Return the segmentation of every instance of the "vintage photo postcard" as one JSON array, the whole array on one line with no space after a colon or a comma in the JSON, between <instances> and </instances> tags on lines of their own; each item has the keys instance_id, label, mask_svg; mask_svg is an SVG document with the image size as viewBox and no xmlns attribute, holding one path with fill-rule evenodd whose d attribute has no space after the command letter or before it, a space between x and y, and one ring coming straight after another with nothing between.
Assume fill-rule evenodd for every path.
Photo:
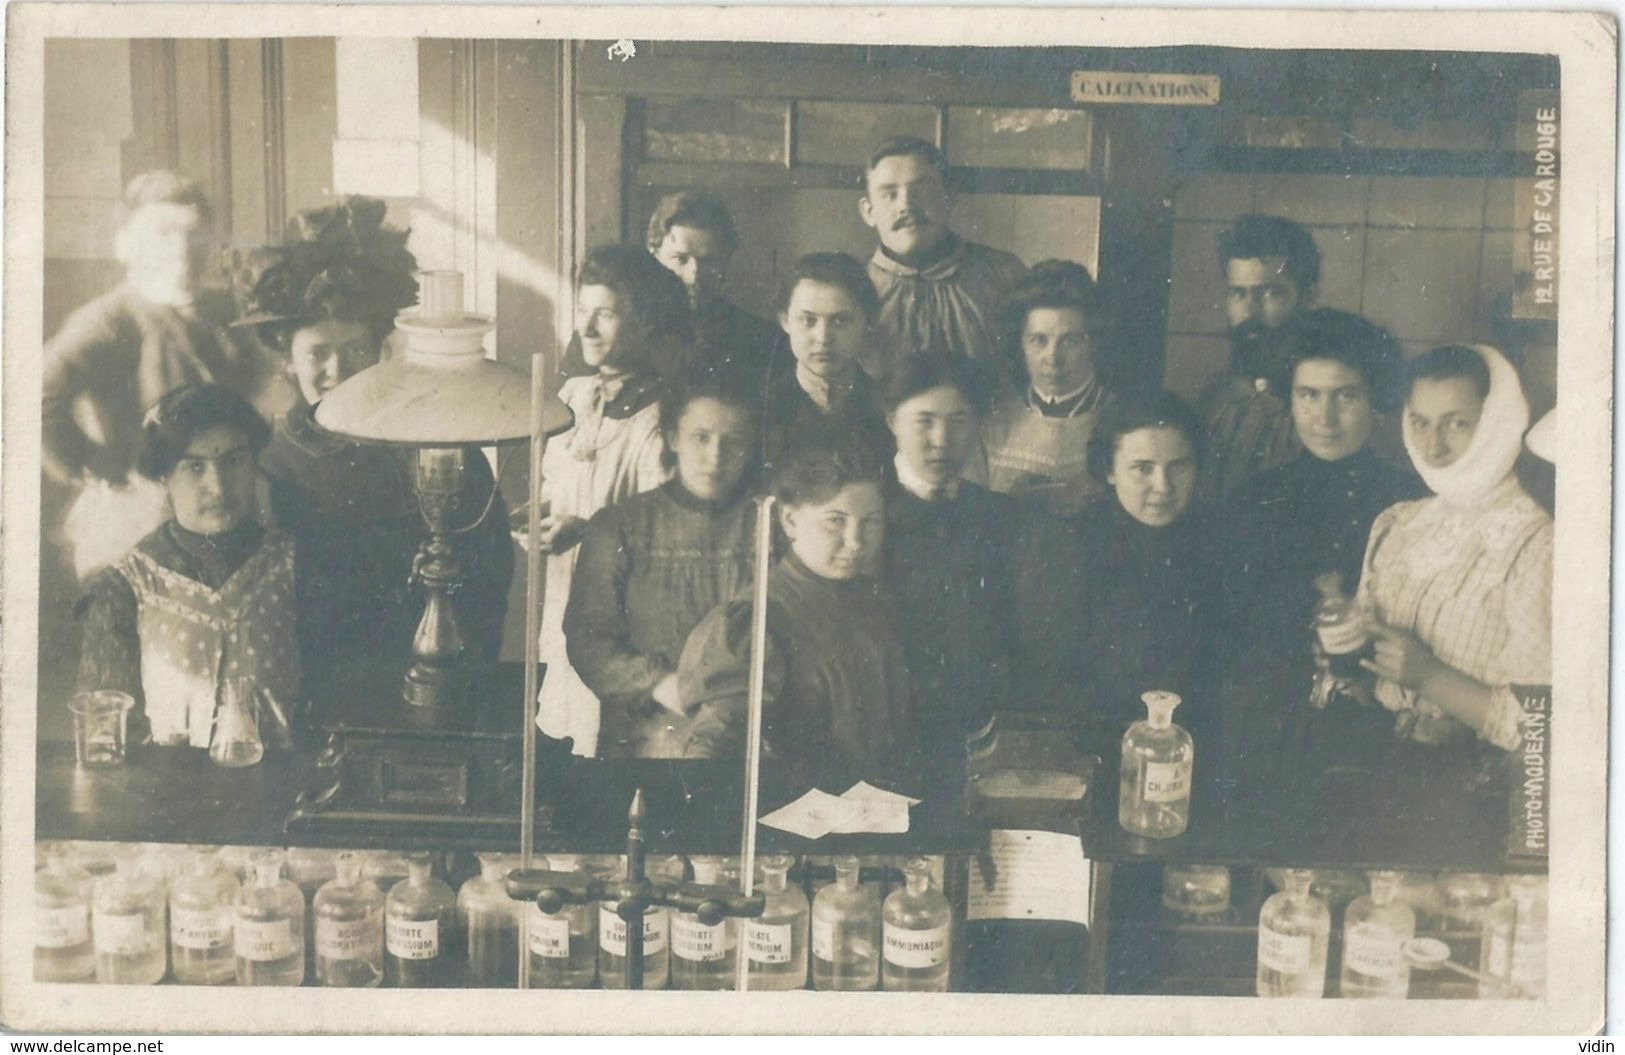
<instances>
[{"instance_id":1,"label":"vintage photo postcard","mask_svg":"<svg viewBox=\"0 0 1625 1055\"><path fill-rule=\"evenodd\" d=\"M15 4L7 20L0 1023L10 1030L144 1033L1061 1033L1588 1034L1603 1028L1617 27L1608 15L1215 10Z\"/></svg>"}]
</instances>

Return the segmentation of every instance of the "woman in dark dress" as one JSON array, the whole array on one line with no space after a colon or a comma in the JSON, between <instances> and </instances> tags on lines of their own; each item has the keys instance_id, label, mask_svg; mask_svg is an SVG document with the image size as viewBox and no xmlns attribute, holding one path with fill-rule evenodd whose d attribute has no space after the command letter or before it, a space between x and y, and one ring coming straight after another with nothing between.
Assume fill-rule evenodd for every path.
<instances>
[{"instance_id":1,"label":"woman in dark dress","mask_svg":"<svg viewBox=\"0 0 1625 1055\"><path fill-rule=\"evenodd\" d=\"M277 424L261 463L270 481L271 506L278 524L298 540L306 572L299 610L312 699L327 701L372 690L393 692L410 659L410 642L423 611L423 594L412 585L413 563L425 535L416 494L411 451L351 442L315 426L315 407L327 393L380 359L398 313L416 301L415 258L406 248L407 232L384 225L385 203L374 199L354 198L296 216L288 242L260 250L245 283L246 314L239 324L254 326L264 342L285 355L285 368L298 387L298 399ZM476 528L454 537L463 561L463 584L453 600L463 641L475 658L495 661L515 558L500 494ZM485 508L495 481L485 458L471 448L461 515L469 522Z\"/></svg>"},{"instance_id":2,"label":"woman in dark dress","mask_svg":"<svg viewBox=\"0 0 1625 1055\"><path fill-rule=\"evenodd\" d=\"M1072 520L1038 518L1028 527L1019 550L1016 593L1018 678L1031 708L1065 715L1096 750L1115 751L1128 724L1144 716L1139 694L1152 688L1173 691L1197 706L1180 709L1181 725L1198 713L1209 592L1201 542L1206 530L1191 508L1202 450L1202 430L1194 412L1172 394L1112 403L1104 412L1088 446L1088 469L1105 493Z\"/></svg>"},{"instance_id":3,"label":"woman in dark dress","mask_svg":"<svg viewBox=\"0 0 1625 1055\"><path fill-rule=\"evenodd\" d=\"M731 380L719 380L706 371L668 389L661 397L660 415L666 463L676 470L672 479L659 488L633 495L598 511L589 522L582 542L563 624L571 665L602 704L598 754L610 757L681 757L686 720L676 666L689 633L712 609L729 600L750 583L756 505L749 499L756 476L757 424L750 395Z\"/></svg>"}]
</instances>

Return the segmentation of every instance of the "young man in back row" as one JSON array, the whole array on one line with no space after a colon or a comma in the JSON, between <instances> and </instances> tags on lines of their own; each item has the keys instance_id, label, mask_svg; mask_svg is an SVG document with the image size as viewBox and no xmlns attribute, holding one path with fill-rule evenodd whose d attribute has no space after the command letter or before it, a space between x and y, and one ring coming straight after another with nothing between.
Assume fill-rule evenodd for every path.
<instances>
[{"instance_id":1,"label":"young man in back row","mask_svg":"<svg viewBox=\"0 0 1625 1055\"><path fill-rule=\"evenodd\" d=\"M883 379L899 355L935 348L951 355L987 361L992 357L992 320L1005 291L1027 271L1016 255L964 240L949 227L950 202L946 188L947 160L935 146L914 136L897 136L882 143L869 158L860 210L864 223L876 231L879 241L867 268L881 300L876 329L881 337L879 361L865 361L865 370Z\"/></svg>"}]
</instances>

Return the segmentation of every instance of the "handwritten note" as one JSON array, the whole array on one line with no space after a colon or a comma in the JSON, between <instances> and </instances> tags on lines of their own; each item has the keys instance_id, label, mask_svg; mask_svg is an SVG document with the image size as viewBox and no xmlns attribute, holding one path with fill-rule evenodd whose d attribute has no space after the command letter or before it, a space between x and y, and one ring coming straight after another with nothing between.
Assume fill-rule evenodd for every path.
<instances>
[{"instance_id":1,"label":"handwritten note","mask_svg":"<svg viewBox=\"0 0 1625 1055\"><path fill-rule=\"evenodd\" d=\"M995 830L990 833L990 853L994 874L989 881L980 862L971 861L967 917L971 919L1024 919L1069 921L1087 925L1093 872L1091 863L1084 857L1079 837L1043 831Z\"/></svg>"}]
</instances>

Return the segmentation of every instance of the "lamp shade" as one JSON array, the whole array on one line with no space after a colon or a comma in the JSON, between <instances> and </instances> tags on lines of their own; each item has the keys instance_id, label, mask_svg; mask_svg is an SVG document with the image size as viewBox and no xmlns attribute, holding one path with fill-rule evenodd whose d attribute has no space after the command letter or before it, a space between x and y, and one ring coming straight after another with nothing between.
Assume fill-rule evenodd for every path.
<instances>
[{"instance_id":1,"label":"lamp shade","mask_svg":"<svg viewBox=\"0 0 1625 1055\"><path fill-rule=\"evenodd\" d=\"M325 430L361 442L419 447L486 444L523 439L531 435L531 380L523 371L485 358L482 340L496 325L489 316L465 313L458 322L438 316L430 324L419 311L399 315L395 327L406 336L404 352L357 373L325 395L315 410L316 423ZM542 410L542 433L549 436L568 429L572 420L568 407L550 395Z\"/></svg>"}]
</instances>

